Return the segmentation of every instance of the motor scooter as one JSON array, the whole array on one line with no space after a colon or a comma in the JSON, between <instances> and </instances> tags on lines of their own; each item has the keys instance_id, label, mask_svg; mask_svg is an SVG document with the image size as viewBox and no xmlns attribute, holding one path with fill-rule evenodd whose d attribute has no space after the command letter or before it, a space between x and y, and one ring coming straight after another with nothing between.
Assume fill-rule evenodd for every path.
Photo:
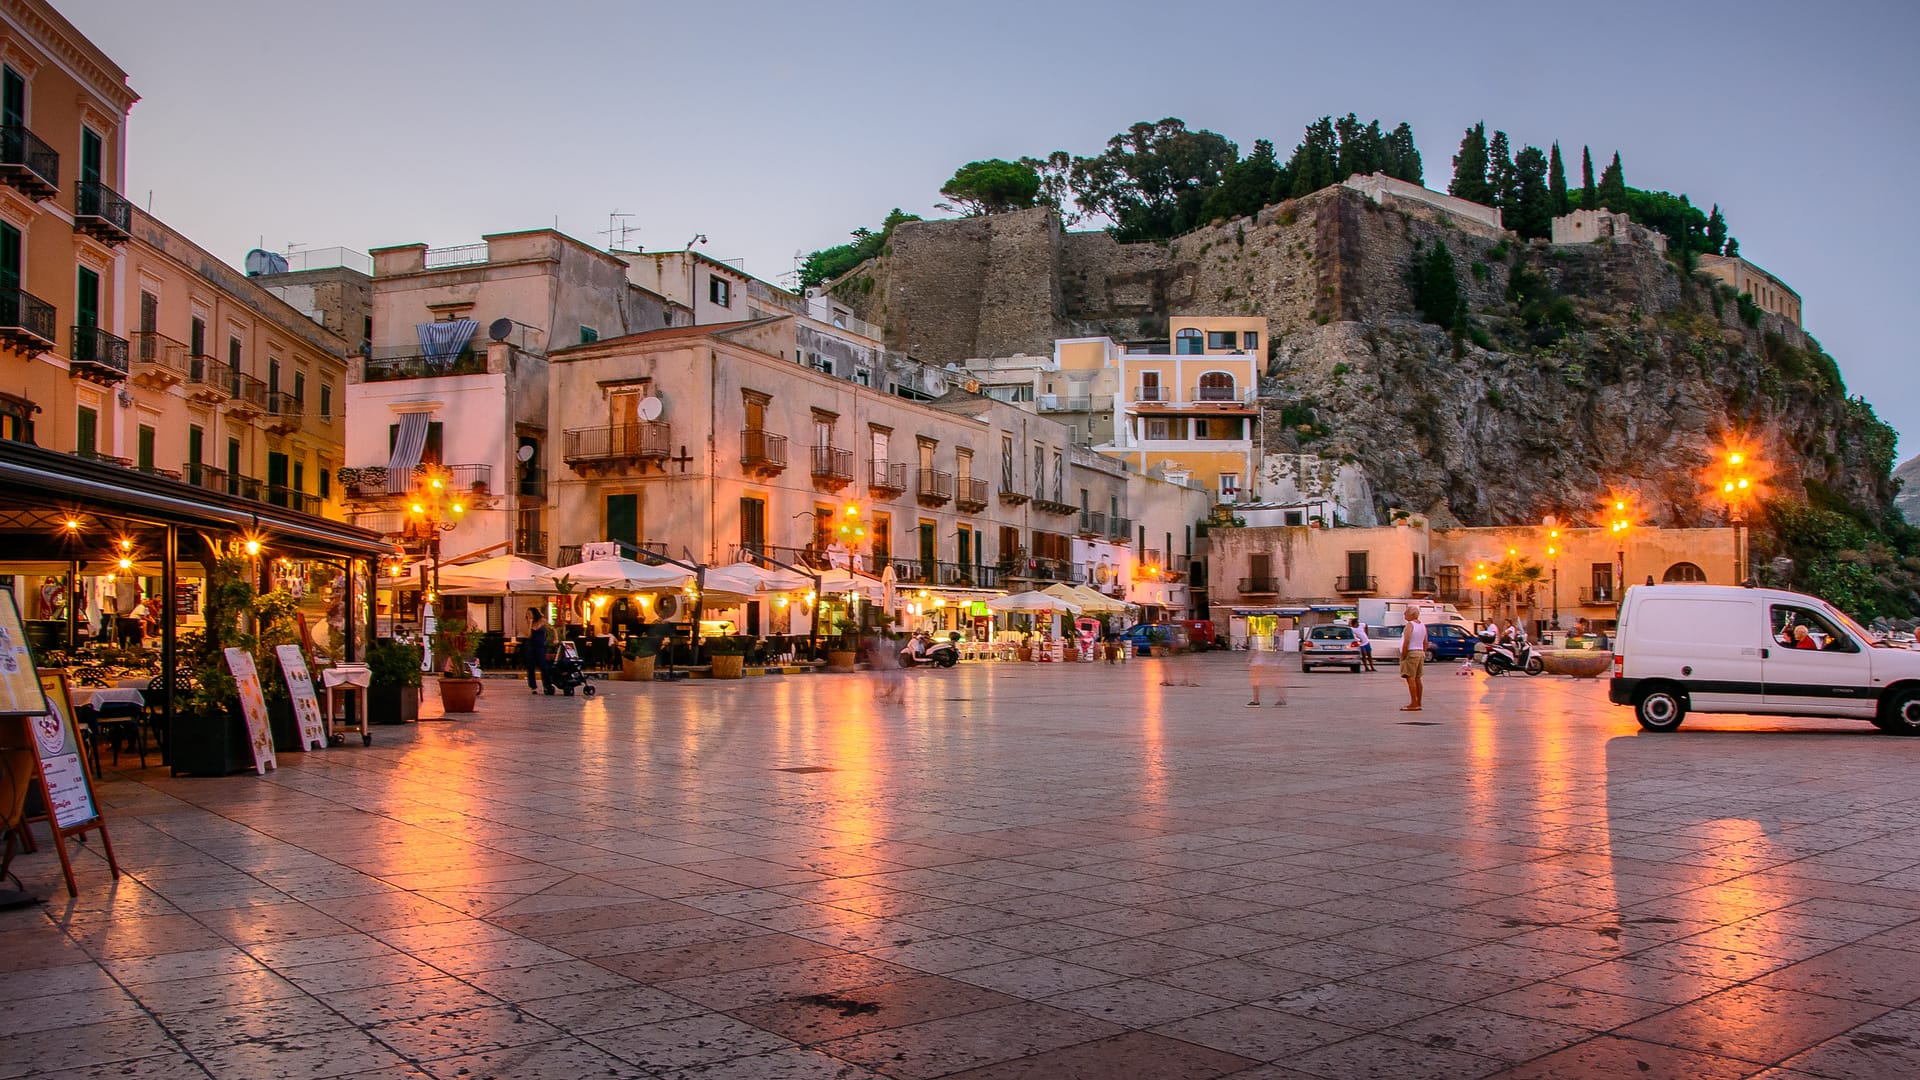
<instances>
[{"instance_id":1,"label":"motor scooter","mask_svg":"<svg viewBox=\"0 0 1920 1080\"><path fill-rule=\"evenodd\" d=\"M1524 639L1507 642L1498 641L1489 633L1482 633L1481 638L1486 646L1484 666L1488 675L1497 676L1520 670L1531 677L1544 673L1544 661Z\"/></svg>"},{"instance_id":2,"label":"motor scooter","mask_svg":"<svg viewBox=\"0 0 1920 1080\"><path fill-rule=\"evenodd\" d=\"M959 657L958 642L959 636L957 632L950 633L948 640L936 640L926 633L921 631L899 653L903 667L925 666L931 665L950 669L957 664Z\"/></svg>"}]
</instances>

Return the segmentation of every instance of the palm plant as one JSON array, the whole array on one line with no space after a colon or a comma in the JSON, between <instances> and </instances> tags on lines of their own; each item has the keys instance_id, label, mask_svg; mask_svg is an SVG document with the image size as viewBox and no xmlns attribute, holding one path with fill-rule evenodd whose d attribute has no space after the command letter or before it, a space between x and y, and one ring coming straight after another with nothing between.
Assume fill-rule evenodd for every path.
<instances>
[{"instance_id":1,"label":"palm plant","mask_svg":"<svg viewBox=\"0 0 1920 1080\"><path fill-rule=\"evenodd\" d=\"M1546 572L1543 567L1524 556L1510 555L1499 562L1488 575L1492 584L1496 605L1504 607L1509 618L1516 617L1523 598L1526 606L1532 608L1534 588L1544 579Z\"/></svg>"}]
</instances>

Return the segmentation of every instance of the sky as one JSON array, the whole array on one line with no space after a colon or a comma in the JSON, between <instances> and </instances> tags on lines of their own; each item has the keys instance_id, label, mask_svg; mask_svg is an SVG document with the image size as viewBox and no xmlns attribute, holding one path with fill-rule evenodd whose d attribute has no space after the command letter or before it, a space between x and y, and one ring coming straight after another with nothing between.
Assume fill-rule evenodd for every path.
<instances>
[{"instance_id":1,"label":"sky","mask_svg":"<svg viewBox=\"0 0 1920 1080\"><path fill-rule=\"evenodd\" d=\"M1379 0L1363 5L1226 0L1188 7L1117 0L1094 3L657 3L574 0L52 0L127 72L137 93L128 138L127 196L236 266L250 249L474 244L485 233L553 226L602 248L616 219L626 248L679 249L704 233L703 252L777 281L803 252L839 243L895 206L932 217L940 185L965 161L1066 150L1091 155L1132 122L1172 116L1228 136L1246 152L1263 136L1287 153L1312 119L1329 114L1412 123L1431 187L1444 190L1463 129L1481 119L1520 145L1562 143L1576 185L1579 147L1590 144L1598 167L1619 150L1628 183L1721 205L1744 254L1801 293L1806 327L1839 362L1849 388L1902 433L1901 457L1920 453L1920 382L1913 347L1910 191L1920 168L1920 66L1910 62L1920 5L1897 2L1432 3Z\"/></svg>"}]
</instances>

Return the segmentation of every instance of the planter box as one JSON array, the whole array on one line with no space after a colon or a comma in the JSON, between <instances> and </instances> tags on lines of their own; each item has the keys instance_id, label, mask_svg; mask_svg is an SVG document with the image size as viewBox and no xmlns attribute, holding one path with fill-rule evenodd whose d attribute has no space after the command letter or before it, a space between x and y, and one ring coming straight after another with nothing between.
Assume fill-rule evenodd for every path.
<instances>
[{"instance_id":1,"label":"planter box","mask_svg":"<svg viewBox=\"0 0 1920 1080\"><path fill-rule=\"evenodd\" d=\"M268 715L270 729L276 754L298 753L306 749L302 746L298 726L290 700L268 698Z\"/></svg>"},{"instance_id":2,"label":"planter box","mask_svg":"<svg viewBox=\"0 0 1920 1080\"><path fill-rule=\"evenodd\" d=\"M368 691L368 715L370 723L383 724L413 723L417 721L421 690L416 687L389 687L373 686Z\"/></svg>"},{"instance_id":3,"label":"planter box","mask_svg":"<svg viewBox=\"0 0 1920 1080\"><path fill-rule=\"evenodd\" d=\"M623 681L652 681L654 676L656 656L648 656L643 658L633 659L622 658L622 670L619 678Z\"/></svg>"},{"instance_id":4,"label":"planter box","mask_svg":"<svg viewBox=\"0 0 1920 1080\"><path fill-rule=\"evenodd\" d=\"M443 677L438 681L444 713L474 713L478 697L482 691L482 680L463 677Z\"/></svg>"},{"instance_id":5,"label":"planter box","mask_svg":"<svg viewBox=\"0 0 1920 1080\"><path fill-rule=\"evenodd\" d=\"M851 651L828 651L827 656L828 661L827 668L828 672L845 673L851 673L856 670L857 652Z\"/></svg>"},{"instance_id":6,"label":"planter box","mask_svg":"<svg viewBox=\"0 0 1920 1080\"><path fill-rule=\"evenodd\" d=\"M717 655L711 657L711 676L716 679L739 679L743 677L745 656L739 655Z\"/></svg>"},{"instance_id":7,"label":"planter box","mask_svg":"<svg viewBox=\"0 0 1920 1080\"><path fill-rule=\"evenodd\" d=\"M174 775L222 776L253 768L249 732L236 707L222 714L203 716L176 714L169 732L169 762Z\"/></svg>"}]
</instances>

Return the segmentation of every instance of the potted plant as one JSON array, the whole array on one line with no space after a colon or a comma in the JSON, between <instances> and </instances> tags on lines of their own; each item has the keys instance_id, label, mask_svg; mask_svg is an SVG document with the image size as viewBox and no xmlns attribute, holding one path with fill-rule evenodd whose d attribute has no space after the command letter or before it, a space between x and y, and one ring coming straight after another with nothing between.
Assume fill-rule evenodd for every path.
<instances>
[{"instance_id":1,"label":"potted plant","mask_svg":"<svg viewBox=\"0 0 1920 1080\"><path fill-rule=\"evenodd\" d=\"M707 638L702 645L711 661L711 676L716 679L737 679L743 677L747 640L736 636Z\"/></svg>"},{"instance_id":2,"label":"potted plant","mask_svg":"<svg viewBox=\"0 0 1920 1080\"><path fill-rule=\"evenodd\" d=\"M217 551L208 565L203 607L205 629L181 635L179 658L181 668L193 675L192 689L178 706L169 735L169 761L175 775L221 776L249 767L252 762L249 733L239 707L237 688L223 651L230 646L251 649L255 640L241 628L241 618L253 609L252 563L243 554Z\"/></svg>"},{"instance_id":3,"label":"potted plant","mask_svg":"<svg viewBox=\"0 0 1920 1080\"><path fill-rule=\"evenodd\" d=\"M628 635L623 652L621 678L625 681L649 681L653 679L658 648L657 643L646 635L636 633Z\"/></svg>"},{"instance_id":4,"label":"potted plant","mask_svg":"<svg viewBox=\"0 0 1920 1080\"><path fill-rule=\"evenodd\" d=\"M366 651L366 661L370 670L370 684L368 692L368 717L371 722L390 724L408 723L417 721L422 675L423 651L419 645L386 638L375 641Z\"/></svg>"},{"instance_id":5,"label":"potted plant","mask_svg":"<svg viewBox=\"0 0 1920 1080\"><path fill-rule=\"evenodd\" d=\"M1391 518L1392 524L1396 526L1410 526L1411 522L1411 515L1409 511L1402 509L1397 509L1392 511Z\"/></svg>"},{"instance_id":6,"label":"potted plant","mask_svg":"<svg viewBox=\"0 0 1920 1080\"><path fill-rule=\"evenodd\" d=\"M479 637L465 620L456 618L441 619L437 624L434 636L434 652L441 666L439 685L444 711L448 713L472 713L483 688L481 680L470 675L465 663L475 656Z\"/></svg>"},{"instance_id":7,"label":"potted plant","mask_svg":"<svg viewBox=\"0 0 1920 1080\"><path fill-rule=\"evenodd\" d=\"M829 636L826 647L829 672L848 673L855 671L858 654L858 641L855 635L844 633Z\"/></svg>"}]
</instances>

